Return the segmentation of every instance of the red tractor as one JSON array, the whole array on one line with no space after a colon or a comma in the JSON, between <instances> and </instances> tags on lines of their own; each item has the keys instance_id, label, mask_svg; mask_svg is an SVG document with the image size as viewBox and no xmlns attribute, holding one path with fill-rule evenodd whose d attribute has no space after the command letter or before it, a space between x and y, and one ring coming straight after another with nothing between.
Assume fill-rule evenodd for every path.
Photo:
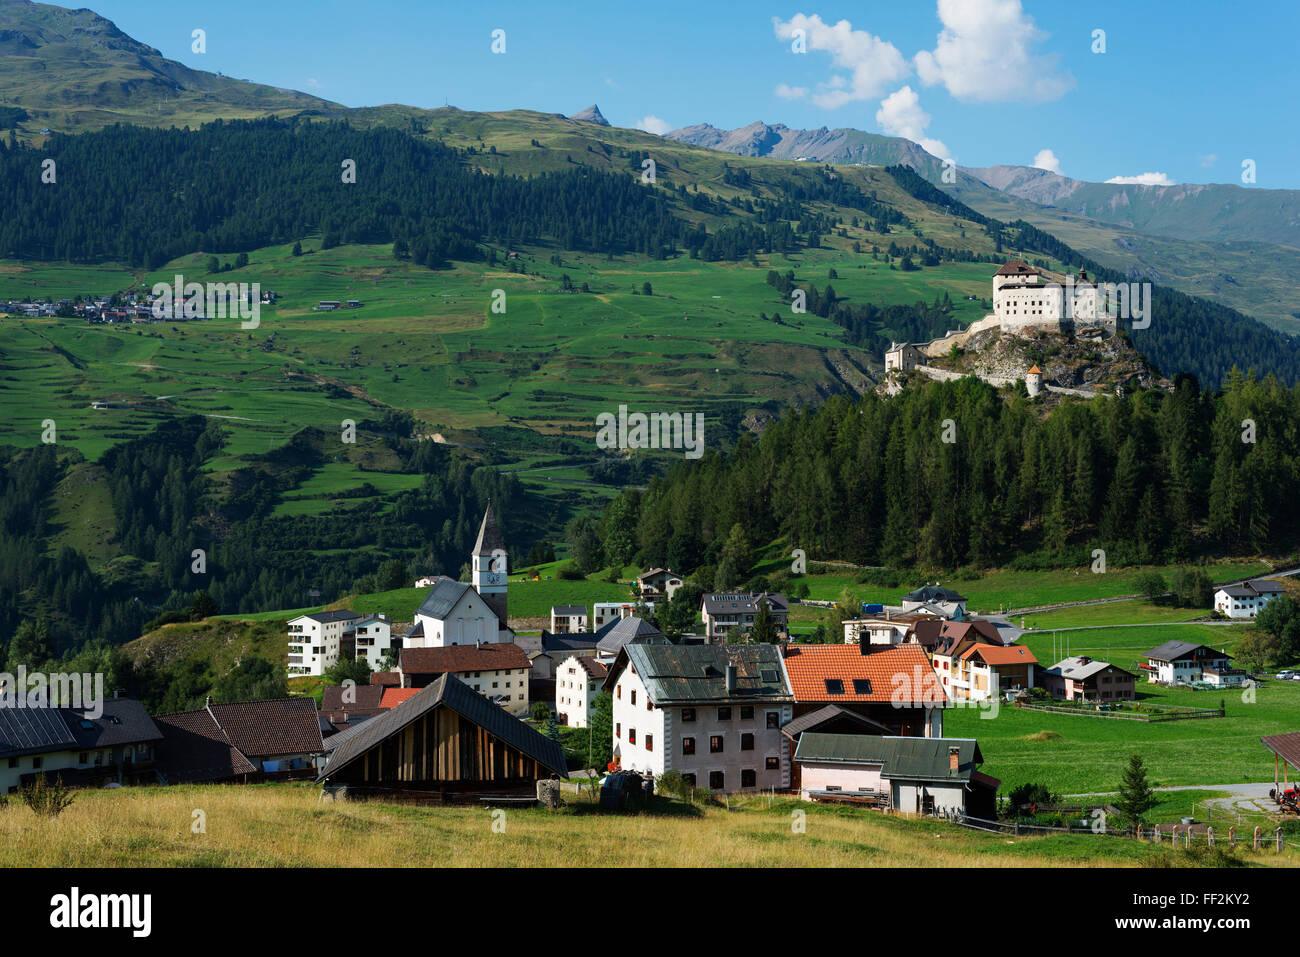
<instances>
[{"instance_id":1,"label":"red tractor","mask_svg":"<svg viewBox=\"0 0 1300 957\"><path fill-rule=\"evenodd\" d=\"M1273 790L1270 794L1277 802L1282 813L1300 816L1300 783L1282 791Z\"/></svg>"}]
</instances>

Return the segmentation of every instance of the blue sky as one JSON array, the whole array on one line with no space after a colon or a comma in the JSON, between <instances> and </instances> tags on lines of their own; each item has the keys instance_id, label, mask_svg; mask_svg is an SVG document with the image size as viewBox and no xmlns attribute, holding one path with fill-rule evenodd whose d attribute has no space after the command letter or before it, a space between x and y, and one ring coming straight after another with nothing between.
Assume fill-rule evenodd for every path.
<instances>
[{"instance_id":1,"label":"blue sky","mask_svg":"<svg viewBox=\"0 0 1300 957\"><path fill-rule=\"evenodd\" d=\"M445 3L428 0L222 0L86 0L128 34L193 67L308 92L351 106L396 102L428 107L449 104L471 110L530 109L571 114L595 101L614 125L666 129L704 122L728 129L758 120L798 127L850 127L907 136L965 166L1040 165L1086 180L1144 176L1157 183L1241 182L1243 160L1255 161L1256 187L1300 188L1300 69L1296 55L1300 4L1282 2L1229 5L1201 0L1088 0L895 0L891 3L819 3L770 6L723 0L696 2ZM191 52L191 31L206 30L207 53ZM491 53L494 29L505 30L506 54ZM794 29L803 29L805 53L793 53ZM1093 52L1095 30L1105 31L1105 53Z\"/></svg>"}]
</instances>

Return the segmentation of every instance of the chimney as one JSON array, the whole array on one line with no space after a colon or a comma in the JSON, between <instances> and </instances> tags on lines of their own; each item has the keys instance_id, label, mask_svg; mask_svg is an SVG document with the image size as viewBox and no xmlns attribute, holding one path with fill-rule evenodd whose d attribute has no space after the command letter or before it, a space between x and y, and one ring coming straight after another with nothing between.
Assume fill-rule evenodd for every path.
<instances>
[{"instance_id":1,"label":"chimney","mask_svg":"<svg viewBox=\"0 0 1300 957\"><path fill-rule=\"evenodd\" d=\"M728 663L725 670L725 686L728 693L736 692L737 684L738 670L734 664Z\"/></svg>"},{"instance_id":2,"label":"chimney","mask_svg":"<svg viewBox=\"0 0 1300 957\"><path fill-rule=\"evenodd\" d=\"M960 748L955 746L949 746L949 766L951 771L958 771L960 760Z\"/></svg>"}]
</instances>

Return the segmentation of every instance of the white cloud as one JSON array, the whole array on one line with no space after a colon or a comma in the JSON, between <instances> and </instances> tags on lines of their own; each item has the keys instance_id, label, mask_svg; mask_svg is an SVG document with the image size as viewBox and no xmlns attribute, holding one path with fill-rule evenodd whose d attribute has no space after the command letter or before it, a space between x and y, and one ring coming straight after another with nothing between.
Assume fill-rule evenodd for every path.
<instances>
[{"instance_id":1,"label":"white cloud","mask_svg":"<svg viewBox=\"0 0 1300 957\"><path fill-rule=\"evenodd\" d=\"M797 86L792 87L785 83L779 83L774 91L775 95L784 99L800 99L806 96L809 91L807 87Z\"/></svg>"},{"instance_id":2,"label":"white cloud","mask_svg":"<svg viewBox=\"0 0 1300 957\"><path fill-rule=\"evenodd\" d=\"M318 79L314 77L310 77L305 80L305 85L312 88L316 88L320 86L320 83Z\"/></svg>"},{"instance_id":3,"label":"white cloud","mask_svg":"<svg viewBox=\"0 0 1300 957\"><path fill-rule=\"evenodd\" d=\"M873 99L881 95L887 87L906 77L910 71L907 61L894 45L863 30L854 30L849 20L841 20L833 25L825 24L818 15L797 14L788 21L773 17L774 33L779 40L793 41L795 29L804 31L807 50L828 53L834 68L843 72L834 74L828 82L819 84L819 91L811 97L818 106L833 109L851 102Z\"/></svg>"},{"instance_id":4,"label":"white cloud","mask_svg":"<svg viewBox=\"0 0 1300 957\"><path fill-rule=\"evenodd\" d=\"M918 143L928 152L941 159L951 159L951 153L943 142L924 136L931 118L920 106L918 94L908 86L904 86L884 99L876 115L876 122L886 134L903 137Z\"/></svg>"},{"instance_id":5,"label":"white cloud","mask_svg":"<svg viewBox=\"0 0 1300 957\"><path fill-rule=\"evenodd\" d=\"M1035 156L1031 166L1035 168L1043 169L1061 175L1061 169L1060 161L1051 149L1042 149Z\"/></svg>"},{"instance_id":6,"label":"white cloud","mask_svg":"<svg viewBox=\"0 0 1300 957\"><path fill-rule=\"evenodd\" d=\"M986 102L1015 101L1044 102L1056 100L1074 86L1074 78L1067 73L1057 74L1057 55L1039 55L1033 51L1047 37L1023 11L1020 0L938 0L938 15L943 27L933 51L920 51L914 59L921 82L927 86L942 84L955 98Z\"/></svg>"},{"instance_id":7,"label":"white cloud","mask_svg":"<svg viewBox=\"0 0 1300 957\"><path fill-rule=\"evenodd\" d=\"M636 123L636 128L657 135L662 135L672 129L671 125L662 119L652 115L648 115Z\"/></svg>"},{"instance_id":8,"label":"white cloud","mask_svg":"<svg viewBox=\"0 0 1300 957\"><path fill-rule=\"evenodd\" d=\"M1203 168L1208 168L1214 166L1218 159L1217 154L1212 153L1210 154L1202 155L1198 156L1198 161Z\"/></svg>"},{"instance_id":9,"label":"white cloud","mask_svg":"<svg viewBox=\"0 0 1300 957\"><path fill-rule=\"evenodd\" d=\"M1109 184L1171 186L1176 184L1163 172L1148 172L1135 176L1116 176L1104 181Z\"/></svg>"}]
</instances>

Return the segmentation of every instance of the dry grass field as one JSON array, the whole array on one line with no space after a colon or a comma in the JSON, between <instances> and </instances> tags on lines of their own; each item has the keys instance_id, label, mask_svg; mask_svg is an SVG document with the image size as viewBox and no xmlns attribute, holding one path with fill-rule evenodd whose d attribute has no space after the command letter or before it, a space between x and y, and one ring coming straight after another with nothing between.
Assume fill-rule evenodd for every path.
<instances>
[{"instance_id":1,"label":"dry grass field","mask_svg":"<svg viewBox=\"0 0 1300 957\"><path fill-rule=\"evenodd\" d=\"M16 799L0 810L0 867L178 866L219 867L351 866L440 867L761 867L1202 866L1295 864L1297 857L1237 850L1235 858L1152 846L1125 838L1078 835L1027 838L982 834L943 823L889 818L865 810L816 807L785 800L752 799L740 809L698 808L662 799L655 813L612 814L579 804L557 811L507 809L495 828L492 810L476 807L420 807L372 801L321 804L318 790L308 784L245 786L186 786L84 791L57 820L39 820ZM803 834L792 828L793 811L807 811ZM197 834L194 823L201 810L205 831Z\"/></svg>"}]
</instances>

